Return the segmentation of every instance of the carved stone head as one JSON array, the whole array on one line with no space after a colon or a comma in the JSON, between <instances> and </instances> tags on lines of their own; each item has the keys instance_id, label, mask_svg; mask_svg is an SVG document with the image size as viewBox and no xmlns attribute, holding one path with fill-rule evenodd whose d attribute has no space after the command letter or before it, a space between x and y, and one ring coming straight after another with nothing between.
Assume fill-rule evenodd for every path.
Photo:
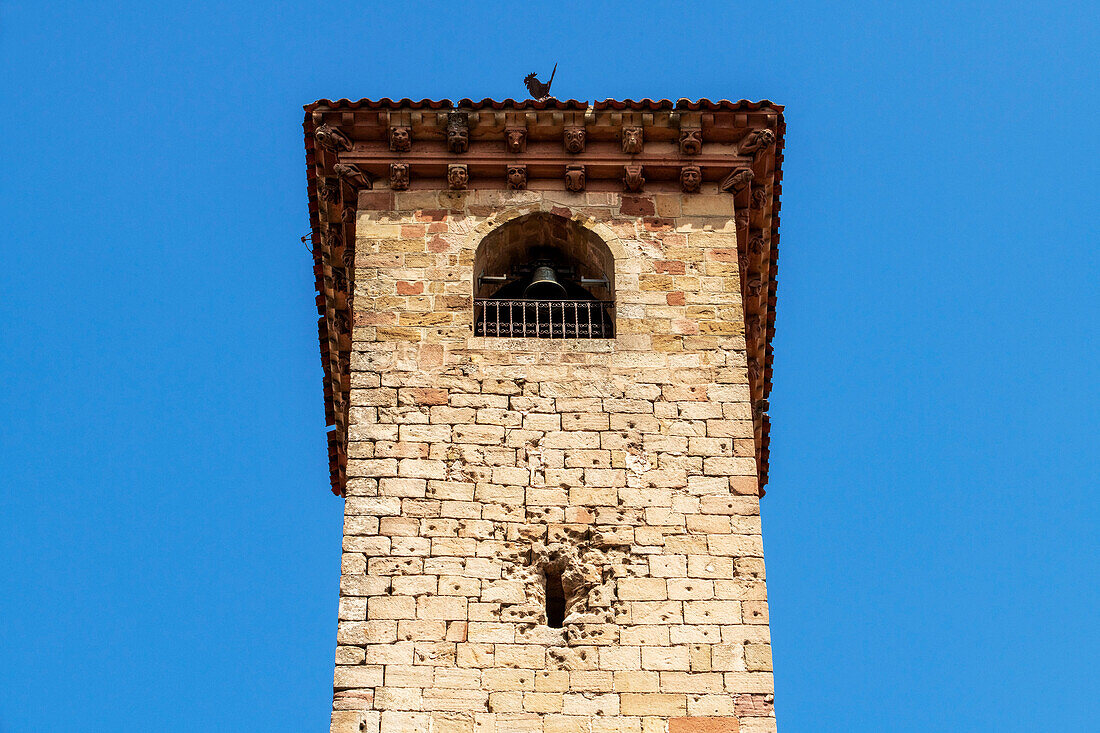
<instances>
[{"instance_id":1,"label":"carved stone head","mask_svg":"<svg viewBox=\"0 0 1100 733\"><path fill-rule=\"evenodd\" d=\"M449 186L451 190L466 190L468 183L468 172L466 164L450 164L448 167L448 173L447 178Z\"/></svg>"},{"instance_id":2,"label":"carved stone head","mask_svg":"<svg viewBox=\"0 0 1100 733\"><path fill-rule=\"evenodd\" d=\"M643 175L643 167L640 165L626 165L624 168L624 176L623 180L625 189L630 192L639 192L643 189L645 181Z\"/></svg>"},{"instance_id":3,"label":"carved stone head","mask_svg":"<svg viewBox=\"0 0 1100 733\"><path fill-rule=\"evenodd\" d=\"M469 144L468 114L463 112L453 112L448 115L447 128L447 138L449 150L454 153L463 153L467 151Z\"/></svg>"},{"instance_id":4,"label":"carved stone head","mask_svg":"<svg viewBox=\"0 0 1100 733\"><path fill-rule=\"evenodd\" d=\"M754 256L758 256L763 253L765 246L765 240L762 233L755 233L750 237L749 244L749 250Z\"/></svg>"},{"instance_id":5,"label":"carved stone head","mask_svg":"<svg viewBox=\"0 0 1100 733\"><path fill-rule=\"evenodd\" d=\"M679 139L680 153L688 155L696 155L701 152L702 142L701 129L682 129L680 135Z\"/></svg>"},{"instance_id":6,"label":"carved stone head","mask_svg":"<svg viewBox=\"0 0 1100 733\"><path fill-rule=\"evenodd\" d=\"M643 148L643 129L640 127L624 127L622 131L622 138L621 140L622 152L629 154L634 154L641 153Z\"/></svg>"},{"instance_id":7,"label":"carved stone head","mask_svg":"<svg viewBox=\"0 0 1100 733\"><path fill-rule=\"evenodd\" d=\"M566 151L570 153L580 153L584 151L585 147L585 127L566 127L564 133L564 143Z\"/></svg>"},{"instance_id":8,"label":"carved stone head","mask_svg":"<svg viewBox=\"0 0 1100 733\"><path fill-rule=\"evenodd\" d=\"M763 187L757 187L753 189L751 207L754 209L763 209L767 205L769 197L765 188Z\"/></svg>"},{"instance_id":9,"label":"carved stone head","mask_svg":"<svg viewBox=\"0 0 1100 733\"><path fill-rule=\"evenodd\" d=\"M755 357L748 357L748 374L752 385L758 384L762 374L760 368L760 361Z\"/></svg>"},{"instance_id":10,"label":"carved stone head","mask_svg":"<svg viewBox=\"0 0 1100 733\"><path fill-rule=\"evenodd\" d=\"M567 190L573 192L582 192L585 188L585 169L583 165L572 165L567 167L565 175L565 181Z\"/></svg>"},{"instance_id":11,"label":"carved stone head","mask_svg":"<svg viewBox=\"0 0 1100 733\"><path fill-rule=\"evenodd\" d=\"M404 163L392 163L390 166L390 185L392 190L407 190L409 186L409 165Z\"/></svg>"},{"instance_id":12,"label":"carved stone head","mask_svg":"<svg viewBox=\"0 0 1100 733\"><path fill-rule=\"evenodd\" d=\"M359 188L372 189L372 181L369 175L363 172L357 165L353 164L338 163L333 166L333 172L341 179L353 186Z\"/></svg>"},{"instance_id":13,"label":"carved stone head","mask_svg":"<svg viewBox=\"0 0 1100 733\"><path fill-rule=\"evenodd\" d=\"M527 170L525 165L509 165L507 171L508 188L512 190L522 190L526 189L527 183Z\"/></svg>"},{"instance_id":14,"label":"carved stone head","mask_svg":"<svg viewBox=\"0 0 1100 733\"><path fill-rule=\"evenodd\" d=\"M730 175L726 177L720 185L720 190L736 194L748 187L754 178L754 174L751 168L737 168Z\"/></svg>"},{"instance_id":15,"label":"carved stone head","mask_svg":"<svg viewBox=\"0 0 1100 733\"><path fill-rule=\"evenodd\" d=\"M324 148L335 151L349 151L352 145L349 139L338 129L326 124L323 124L317 128L314 134L317 142Z\"/></svg>"},{"instance_id":16,"label":"carved stone head","mask_svg":"<svg viewBox=\"0 0 1100 733\"><path fill-rule=\"evenodd\" d=\"M759 128L751 131L742 139L738 145L738 154L757 153L767 149L775 142L775 133L771 130L767 128Z\"/></svg>"},{"instance_id":17,"label":"carved stone head","mask_svg":"<svg viewBox=\"0 0 1100 733\"><path fill-rule=\"evenodd\" d=\"M317 189L319 198L324 201L331 203L336 202L339 198L339 189L335 180L330 177L318 178Z\"/></svg>"},{"instance_id":18,"label":"carved stone head","mask_svg":"<svg viewBox=\"0 0 1100 733\"><path fill-rule=\"evenodd\" d=\"M389 130L389 146L391 151L400 152L408 152L411 148L411 131L409 127L391 127Z\"/></svg>"},{"instance_id":19,"label":"carved stone head","mask_svg":"<svg viewBox=\"0 0 1100 733\"><path fill-rule=\"evenodd\" d=\"M526 144L527 132L525 128L511 128L506 130L506 142L508 151L514 153L524 152L526 148Z\"/></svg>"},{"instance_id":20,"label":"carved stone head","mask_svg":"<svg viewBox=\"0 0 1100 733\"><path fill-rule=\"evenodd\" d=\"M682 191L686 193L696 193L700 190L702 179L701 167L692 165L683 167L680 173L680 180Z\"/></svg>"}]
</instances>

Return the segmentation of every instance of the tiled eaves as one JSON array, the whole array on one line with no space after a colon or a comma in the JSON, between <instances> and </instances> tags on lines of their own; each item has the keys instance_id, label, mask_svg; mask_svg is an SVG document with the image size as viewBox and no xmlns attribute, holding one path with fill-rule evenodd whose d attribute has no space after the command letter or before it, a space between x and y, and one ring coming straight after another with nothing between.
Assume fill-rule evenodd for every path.
<instances>
[{"instance_id":1,"label":"tiled eaves","mask_svg":"<svg viewBox=\"0 0 1100 733\"><path fill-rule=\"evenodd\" d=\"M324 376L326 423L334 428L327 433L332 491L342 496L346 482L346 444L349 388L350 328L345 334L347 315L342 321L337 306L348 309L347 294L340 292L326 274L325 256L332 262L331 236L323 242L318 179L319 155L327 177L337 156L315 148L315 112L353 112L357 110L423 110L566 111L576 113L588 110L610 112L732 112L764 114L775 123L775 144L765 167L770 169L771 196L767 203L767 218L761 225L770 245L766 256L746 266L743 258L742 288L747 288L748 270L753 264L766 269L759 274L766 285L760 314L756 302L745 289L746 319L762 317L763 345L758 376L750 368L750 389L755 427L759 486L761 497L768 479L770 448L770 421L767 412L773 369L772 339L775 329L780 202L785 126L783 107L769 101L689 100L607 100L590 103L576 100L431 100L384 100L321 100L305 106L304 134L307 157L307 181L319 318L318 331ZM354 212L358 198L352 193L345 195L346 184L337 183L338 203L329 208L330 231L336 231L346 243L354 242ZM738 244L747 249L748 229ZM339 212L333 224L333 210ZM755 347L749 346L750 358Z\"/></svg>"},{"instance_id":2,"label":"tiled eaves","mask_svg":"<svg viewBox=\"0 0 1100 733\"><path fill-rule=\"evenodd\" d=\"M438 100L422 99L417 101L407 98L396 100L385 98L377 100L362 99L355 101L343 98L337 100L321 99L305 107L307 112L320 108L336 110L373 109L429 109L433 110L450 109L478 110L483 109L501 110L505 109L530 110L554 109L561 110L584 110L590 106L596 110L660 110L755 111L769 109L782 113L783 107L767 100L753 101L743 99L738 101L701 99L697 100L680 99L675 101L664 99L618 100L608 99L591 103L574 99L566 100L549 99L545 100L515 100L510 98L499 101L487 98L477 101L467 98L454 101L447 99Z\"/></svg>"}]
</instances>

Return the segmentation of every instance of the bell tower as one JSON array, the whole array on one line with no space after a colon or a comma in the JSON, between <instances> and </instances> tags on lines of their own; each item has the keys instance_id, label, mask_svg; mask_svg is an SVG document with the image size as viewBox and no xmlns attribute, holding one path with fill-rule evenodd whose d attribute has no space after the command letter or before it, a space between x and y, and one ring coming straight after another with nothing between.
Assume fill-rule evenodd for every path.
<instances>
[{"instance_id":1,"label":"bell tower","mask_svg":"<svg viewBox=\"0 0 1100 733\"><path fill-rule=\"evenodd\" d=\"M332 491L346 500L331 730L338 733L756 733L775 730L767 601L759 509L768 470L768 418L783 131L782 107L766 101L399 101L342 100L307 104L304 126Z\"/></svg>"}]
</instances>

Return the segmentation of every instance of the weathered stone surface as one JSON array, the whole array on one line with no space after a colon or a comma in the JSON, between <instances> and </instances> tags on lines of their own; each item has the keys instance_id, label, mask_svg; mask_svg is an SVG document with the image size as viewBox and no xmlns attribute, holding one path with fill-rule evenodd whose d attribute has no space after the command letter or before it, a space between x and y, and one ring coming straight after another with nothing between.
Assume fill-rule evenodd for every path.
<instances>
[{"instance_id":1,"label":"weathered stone surface","mask_svg":"<svg viewBox=\"0 0 1100 733\"><path fill-rule=\"evenodd\" d=\"M460 193L404 191L395 195L400 211L359 213L354 331L346 513L332 731L387 733L725 733L773 730L771 659L745 336L732 197L522 191L522 212L545 210L581 223L607 244L614 257L617 338L610 341L476 338L471 330L475 251L484 237L510 216L500 192ZM565 598L560 628L549 625L548 587Z\"/></svg>"}]
</instances>

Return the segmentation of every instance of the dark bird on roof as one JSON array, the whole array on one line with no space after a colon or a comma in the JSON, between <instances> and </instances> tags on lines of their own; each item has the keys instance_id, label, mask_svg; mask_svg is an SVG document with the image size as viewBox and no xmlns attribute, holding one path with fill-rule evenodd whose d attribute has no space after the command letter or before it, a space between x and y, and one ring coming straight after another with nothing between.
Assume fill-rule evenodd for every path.
<instances>
[{"instance_id":1,"label":"dark bird on roof","mask_svg":"<svg viewBox=\"0 0 1100 733\"><path fill-rule=\"evenodd\" d=\"M550 79L545 84L538 80L535 73L531 73L525 77L524 82L533 99L541 101L549 97L550 90L556 69L557 64L555 64Z\"/></svg>"}]
</instances>

